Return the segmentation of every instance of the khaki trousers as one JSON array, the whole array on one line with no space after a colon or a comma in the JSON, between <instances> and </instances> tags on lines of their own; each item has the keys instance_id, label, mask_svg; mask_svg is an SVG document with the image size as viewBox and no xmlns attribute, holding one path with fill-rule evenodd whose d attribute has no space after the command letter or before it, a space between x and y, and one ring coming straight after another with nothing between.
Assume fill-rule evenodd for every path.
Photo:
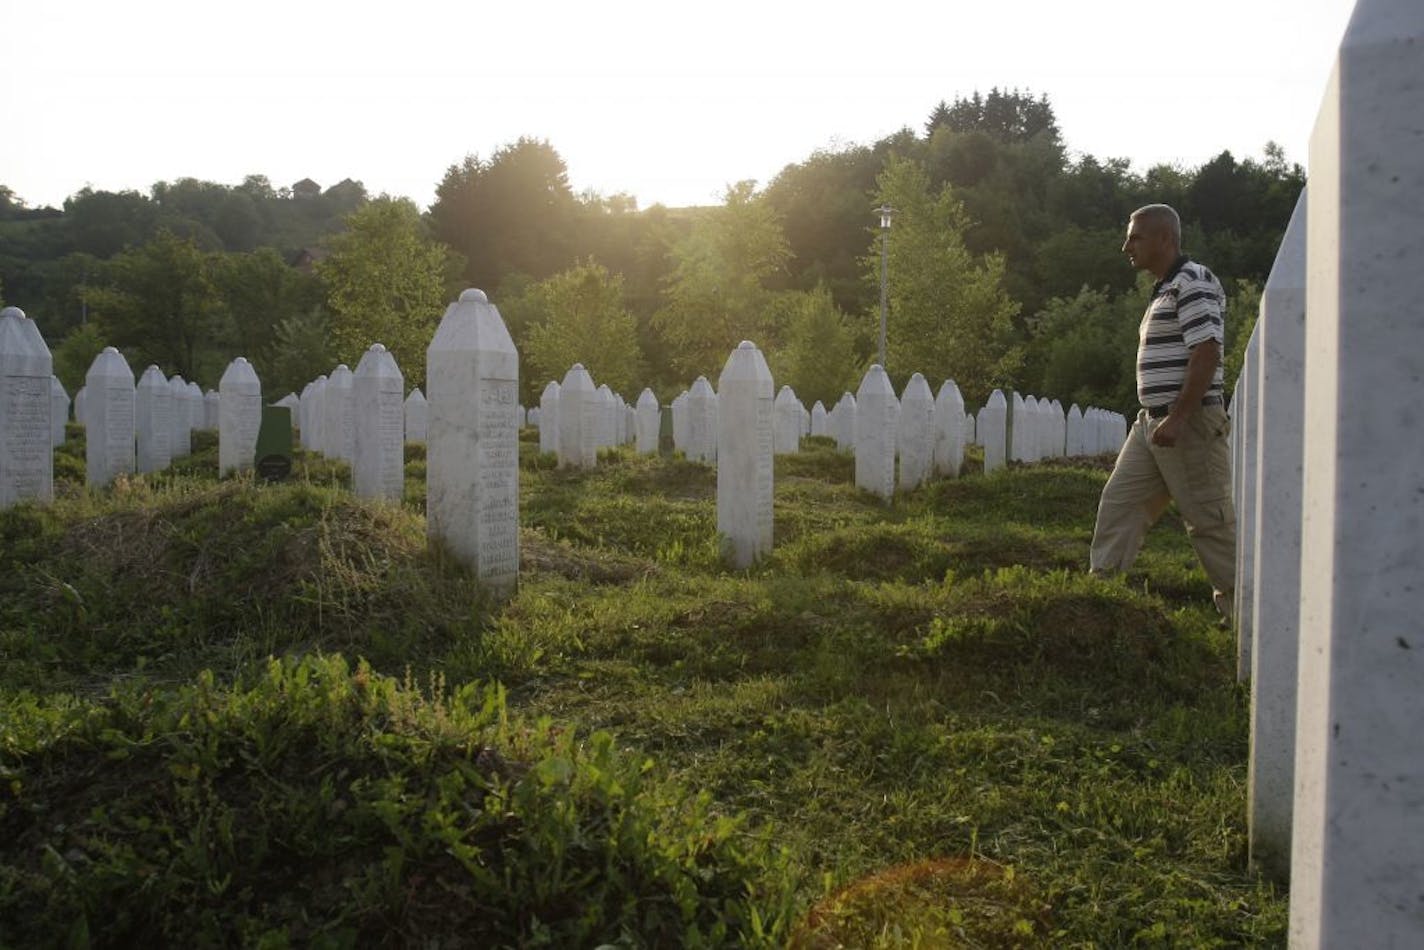
<instances>
[{"instance_id":1,"label":"khaki trousers","mask_svg":"<svg viewBox=\"0 0 1424 950\"><path fill-rule=\"evenodd\" d=\"M1230 604L1235 580L1235 514L1230 491L1229 419L1222 406L1201 406L1189 420L1175 446L1169 448L1152 445L1151 436L1159 422L1142 410L1131 428L1100 499L1090 557L1091 569L1096 572L1125 571L1133 564L1148 530L1171 502L1175 500L1196 553L1215 592L1217 605Z\"/></svg>"}]
</instances>

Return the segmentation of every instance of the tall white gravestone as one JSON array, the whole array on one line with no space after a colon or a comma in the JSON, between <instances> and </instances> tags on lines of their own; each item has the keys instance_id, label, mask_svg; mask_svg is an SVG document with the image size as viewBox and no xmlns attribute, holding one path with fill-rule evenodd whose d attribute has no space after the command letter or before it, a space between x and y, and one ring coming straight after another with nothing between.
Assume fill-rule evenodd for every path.
<instances>
[{"instance_id":1,"label":"tall white gravestone","mask_svg":"<svg viewBox=\"0 0 1424 950\"><path fill-rule=\"evenodd\" d=\"M782 386L774 401L774 446L775 454L790 454L799 451L802 406L790 386Z\"/></svg>"},{"instance_id":2,"label":"tall white gravestone","mask_svg":"<svg viewBox=\"0 0 1424 950\"><path fill-rule=\"evenodd\" d=\"M688 444L687 457L692 461L711 462L715 461L718 432L717 413L717 396L705 376L699 376L689 391L687 406L688 410Z\"/></svg>"},{"instance_id":3,"label":"tall white gravestone","mask_svg":"<svg viewBox=\"0 0 1424 950\"><path fill-rule=\"evenodd\" d=\"M933 415L934 442L934 467L937 474L952 478L957 478L962 467L967 434L965 428L966 417L963 398L954 380L945 380L936 396Z\"/></svg>"},{"instance_id":4,"label":"tall white gravestone","mask_svg":"<svg viewBox=\"0 0 1424 950\"><path fill-rule=\"evenodd\" d=\"M313 382L309 398L308 423L310 427L310 433L303 431L303 443L307 450L325 454L325 391L328 377L322 373Z\"/></svg>"},{"instance_id":5,"label":"tall white gravestone","mask_svg":"<svg viewBox=\"0 0 1424 950\"><path fill-rule=\"evenodd\" d=\"M987 474L1004 467L1006 463L1007 435L1006 431L1007 419L1007 401L1002 391L996 388L991 394L985 406L981 410L977 425L977 434L984 451L984 472Z\"/></svg>"},{"instance_id":6,"label":"tall white gravestone","mask_svg":"<svg viewBox=\"0 0 1424 950\"><path fill-rule=\"evenodd\" d=\"M887 501L892 500L895 484L896 418L898 414L898 402L888 375L879 364L873 364L863 377L855 398L855 476L857 486Z\"/></svg>"},{"instance_id":7,"label":"tall white gravestone","mask_svg":"<svg viewBox=\"0 0 1424 950\"><path fill-rule=\"evenodd\" d=\"M404 437L406 441L423 443L427 440L428 410L427 400L418 386L410 392L404 403L404 416L405 432Z\"/></svg>"},{"instance_id":8,"label":"tall white gravestone","mask_svg":"<svg viewBox=\"0 0 1424 950\"><path fill-rule=\"evenodd\" d=\"M1304 371L1306 236L1306 194L1301 194L1263 291L1258 324L1261 357L1257 390L1258 434L1256 477L1265 488L1258 496L1254 562L1256 574L1253 601L1253 636L1250 756L1248 774L1248 819L1251 861L1279 881L1288 878L1294 783L1295 729L1299 635L1300 553Z\"/></svg>"},{"instance_id":9,"label":"tall white gravestone","mask_svg":"<svg viewBox=\"0 0 1424 950\"><path fill-rule=\"evenodd\" d=\"M548 452L557 453L559 442L559 402L560 386L558 382L550 380L544 388L540 396L539 447L541 453Z\"/></svg>"},{"instance_id":10,"label":"tall white gravestone","mask_svg":"<svg viewBox=\"0 0 1424 950\"><path fill-rule=\"evenodd\" d=\"M636 411L636 427L637 431L636 450L641 454L657 453L661 420L661 408L656 396L650 388L644 388L637 401Z\"/></svg>"},{"instance_id":11,"label":"tall white gravestone","mask_svg":"<svg viewBox=\"0 0 1424 950\"><path fill-rule=\"evenodd\" d=\"M0 309L0 510L28 500L47 502L53 498L53 466L51 380L53 365L51 354L37 327L18 307Z\"/></svg>"},{"instance_id":12,"label":"tall white gravestone","mask_svg":"<svg viewBox=\"0 0 1424 950\"><path fill-rule=\"evenodd\" d=\"M1254 560L1254 536L1257 504L1261 491L1256 472L1258 438L1256 396L1260 359L1260 326L1253 330L1246 348L1242 371L1236 387L1236 402L1239 408L1235 423L1239 428L1240 471L1233 474L1240 486L1235 506L1237 516L1237 563L1233 610L1237 634L1237 680L1244 681L1249 677L1254 632L1252 626L1254 618L1251 608L1255 583Z\"/></svg>"},{"instance_id":13,"label":"tall white gravestone","mask_svg":"<svg viewBox=\"0 0 1424 950\"><path fill-rule=\"evenodd\" d=\"M219 382L220 403L219 424L219 476L224 476L231 472L252 469L255 464L256 443L261 422L262 402L260 381L253 367L244 357L238 357L229 364Z\"/></svg>"},{"instance_id":14,"label":"tall white gravestone","mask_svg":"<svg viewBox=\"0 0 1424 950\"><path fill-rule=\"evenodd\" d=\"M175 374L168 380L170 391L170 458L174 460L191 455L191 430L190 419L186 412L187 383L181 375Z\"/></svg>"},{"instance_id":15,"label":"tall white gravestone","mask_svg":"<svg viewBox=\"0 0 1424 950\"><path fill-rule=\"evenodd\" d=\"M321 433L325 443L321 450L329 457L350 462L354 455L354 422L352 398L353 376L347 364L339 364L328 377L321 398L323 413Z\"/></svg>"},{"instance_id":16,"label":"tall white gravestone","mask_svg":"<svg viewBox=\"0 0 1424 950\"><path fill-rule=\"evenodd\" d=\"M855 396L847 391L836 405L837 420L836 418L835 435L838 450L854 452L856 448L856 424L858 407Z\"/></svg>"},{"instance_id":17,"label":"tall white gravestone","mask_svg":"<svg viewBox=\"0 0 1424 950\"><path fill-rule=\"evenodd\" d=\"M393 355L380 343L375 343L363 355L353 376L353 408L354 430L352 473L353 492L359 497L399 501L403 495L405 427L404 379Z\"/></svg>"},{"instance_id":18,"label":"tall white gravestone","mask_svg":"<svg viewBox=\"0 0 1424 950\"><path fill-rule=\"evenodd\" d=\"M173 396L171 387L158 366L150 365L145 370L137 383L135 399L135 422L137 445L137 472L142 473L160 471L170 467L171 456Z\"/></svg>"},{"instance_id":19,"label":"tall white gravestone","mask_svg":"<svg viewBox=\"0 0 1424 950\"><path fill-rule=\"evenodd\" d=\"M934 397L923 375L917 372L909 379L901 398L897 426L897 449L899 457L898 485L901 490L913 490L929 480L934 461L935 435L933 425Z\"/></svg>"},{"instance_id":20,"label":"tall white gravestone","mask_svg":"<svg viewBox=\"0 0 1424 950\"><path fill-rule=\"evenodd\" d=\"M597 429L600 407L591 376L582 364L576 363L566 373L559 390L558 425L558 468L594 468L597 463Z\"/></svg>"},{"instance_id":21,"label":"tall white gravestone","mask_svg":"<svg viewBox=\"0 0 1424 950\"><path fill-rule=\"evenodd\" d=\"M717 449L717 505L718 531L723 540L723 557L735 568L746 568L771 550L773 539L773 487L774 421L773 379L762 353L749 341L743 341L728 358L718 382Z\"/></svg>"},{"instance_id":22,"label":"tall white gravestone","mask_svg":"<svg viewBox=\"0 0 1424 950\"><path fill-rule=\"evenodd\" d=\"M1290 942L1296 947L1424 947L1424 680L1424 438L1417 437L1418 396L1424 375L1424 270L1417 263L1424 255L1424 6L1416 0L1359 0L1346 31L1311 140L1309 166L1305 364L1305 414L1299 670L1290 913Z\"/></svg>"},{"instance_id":23,"label":"tall white gravestone","mask_svg":"<svg viewBox=\"0 0 1424 950\"><path fill-rule=\"evenodd\" d=\"M472 568L480 583L500 595L512 594L517 584L519 562L518 433L518 354L501 316L482 291L468 288L446 311L427 351L428 425L427 450L427 518L430 537L445 544L458 559Z\"/></svg>"},{"instance_id":24,"label":"tall white gravestone","mask_svg":"<svg viewBox=\"0 0 1424 950\"><path fill-rule=\"evenodd\" d=\"M126 360L115 347L106 347L93 361L86 376L86 388L88 392L88 427L86 435L86 482L96 488L109 485L117 476L135 472L135 377Z\"/></svg>"},{"instance_id":25,"label":"tall white gravestone","mask_svg":"<svg viewBox=\"0 0 1424 950\"><path fill-rule=\"evenodd\" d=\"M827 412L822 401L817 400L812 407L810 419L810 436L827 436Z\"/></svg>"},{"instance_id":26,"label":"tall white gravestone","mask_svg":"<svg viewBox=\"0 0 1424 950\"><path fill-rule=\"evenodd\" d=\"M205 426L206 409L204 395L200 386L192 381L187 381L186 402L188 412L189 426L190 432L202 430Z\"/></svg>"}]
</instances>

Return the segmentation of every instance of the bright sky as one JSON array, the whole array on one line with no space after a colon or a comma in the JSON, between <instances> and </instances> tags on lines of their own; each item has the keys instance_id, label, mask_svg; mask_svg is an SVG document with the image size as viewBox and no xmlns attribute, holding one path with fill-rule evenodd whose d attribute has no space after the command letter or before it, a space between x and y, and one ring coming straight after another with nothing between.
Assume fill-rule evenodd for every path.
<instances>
[{"instance_id":1,"label":"bright sky","mask_svg":"<svg viewBox=\"0 0 1424 950\"><path fill-rule=\"evenodd\" d=\"M1240 157L1259 156L1268 139L1281 143L1289 160L1306 164L1308 138L1353 0L1079 0L722 1L692 5L660 0L398 0L394 3L249 0L0 0L0 112L7 132L0 146L0 179L30 205L58 204L79 188L148 190L154 182L188 176L234 185L255 172L281 187L308 176L326 187L348 177L427 206L445 169L468 153L485 156L522 135L545 139L565 158L573 189L633 193L641 206L719 203L726 184L747 178L768 183L781 168L821 148L869 143L907 125L920 131L935 103L998 85L1049 94L1068 148L1100 157L1127 157L1139 171L1160 161L1196 165L1227 147Z\"/></svg>"}]
</instances>

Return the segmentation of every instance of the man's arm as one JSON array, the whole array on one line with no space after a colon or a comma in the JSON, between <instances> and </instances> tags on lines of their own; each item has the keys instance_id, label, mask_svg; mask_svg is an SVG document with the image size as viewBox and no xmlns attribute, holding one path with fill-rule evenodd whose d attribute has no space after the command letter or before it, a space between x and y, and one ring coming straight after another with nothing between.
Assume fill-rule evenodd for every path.
<instances>
[{"instance_id":1,"label":"man's arm","mask_svg":"<svg viewBox=\"0 0 1424 950\"><path fill-rule=\"evenodd\" d=\"M1202 400L1210 387L1221 358L1221 346L1215 339L1208 339L1191 348L1184 384L1168 415L1154 430L1152 440L1154 444L1167 447L1174 446L1184 425L1199 408Z\"/></svg>"}]
</instances>

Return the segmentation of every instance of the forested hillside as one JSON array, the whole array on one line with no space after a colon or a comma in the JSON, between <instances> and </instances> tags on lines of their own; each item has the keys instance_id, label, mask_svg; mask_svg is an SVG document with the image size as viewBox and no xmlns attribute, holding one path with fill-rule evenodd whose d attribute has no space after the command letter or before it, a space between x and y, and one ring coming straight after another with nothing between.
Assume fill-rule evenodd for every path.
<instances>
[{"instance_id":1,"label":"forested hillside","mask_svg":"<svg viewBox=\"0 0 1424 950\"><path fill-rule=\"evenodd\" d=\"M995 90L935 106L921 129L908 128L873 144L814 152L765 183L730 183L721 206L640 209L629 196L572 192L564 162L552 144L527 138L450 165L425 212L403 197L369 196L358 180L277 188L259 174L233 186L187 179L155 184L149 194L80 190L59 209L33 208L0 183L0 298L36 318L56 356L56 372L72 393L98 349L117 344L135 367L153 363L210 387L232 356L248 355L273 396L291 390L380 340L396 351L410 385L423 381L423 347L448 301L464 286L483 287L499 306L521 350L526 401L576 360L631 399L646 384L668 399L700 373L712 376L739 339L754 339L768 355L775 375L809 400L832 400L855 381L873 356L878 325L881 236L876 208L887 201L897 210L889 236L889 367L898 387L914 371L958 380L971 402L1000 385L1070 401L1125 407L1132 404L1131 359L1145 288L1118 251L1127 213L1148 201L1170 202L1183 214L1186 249L1219 273L1231 296L1227 360L1235 362L1305 173L1268 142L1261 158L1238 159L1226 151L1197 168L1133 169L1126 161L1071 152L1046 98Z\"/></svg>"}]
</instances>

